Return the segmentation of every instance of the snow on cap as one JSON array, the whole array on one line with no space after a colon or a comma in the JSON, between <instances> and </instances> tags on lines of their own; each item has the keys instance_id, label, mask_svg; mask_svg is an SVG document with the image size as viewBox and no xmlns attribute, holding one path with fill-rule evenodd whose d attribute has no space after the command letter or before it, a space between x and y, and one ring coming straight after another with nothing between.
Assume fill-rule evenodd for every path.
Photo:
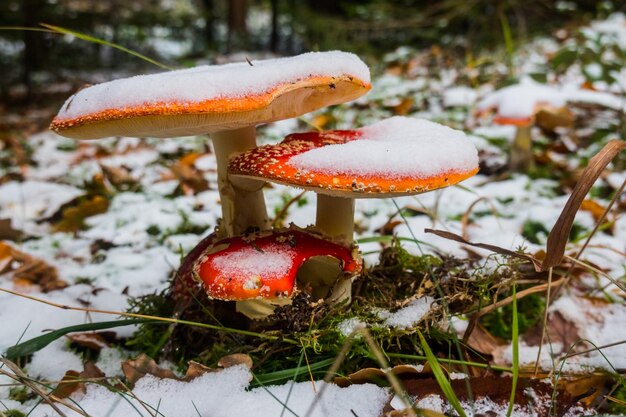
<instances>
[{"instance_id":1,"label":"snow on cap","mask_svg":"<svg viewBox=\"0 0 626 417\"><path fill-rule=\"evenodd\" d=\"M92 139L110 136L143 136L166 137L202 134L254 125L295 117L323 107L350 101L364 94L371 88L369 69L355 54L337 51L307 53L293 57L211 66L205 66L116 80L92 86L79 91L67 100L51 124L51 129L64 136L79 139Z\"/></svg>"},{"instance_id":2,"label":"snow on cap","mask_svg":"<svg viewBox=\"0 0 626 417\"><path fill-rule=\"evenodd\" d=\"M313 190L320 193L355 198L379 197L416 194L458 183L478 172L478 158L476 149L463 132L427 120L403 117L394 117L356 130L341 130L292 134L279 144L262 146L239 155L229 163L229 175L262 179Z\"/></svg>"},{"instance_id":3,"label":"snow on cap","mask_svg":"<svg viewBox=\"0 0 626 417\"><path fill-rule=\"evenodd\" d=\"M561 108L566 105L567 99L565 94L553 87L537 83L527 77L518 84L506 87L491 93L478 103L477 110L479 114L495 111L496 115L493 121L499 124L509 125L524 126L532 124L534 120L534 116L541 110L551 110Z\"/></svg>"},{"instance_id":4,"label":"snow on cap","mask_svg":"<svg viewBox=\"0 0 626 417\"><path fill-rule=\"evenodd\" d=\"M358 273L362 268L361 260L355 247L342 245L324 238L321 234L300 229L292 226L291 228L269 231L217 240L213 238L206 239L186 257L181 266L174 289L174 297L178 299L188 298L183 292L196 286L190 282L201 282L209 297L224 300L243 300L260 298L271 299L288 297L292 294L298 269L308 259L315 256L330 256L339 260L343 271L348 277Z\"/></svg>"}]
</instances>

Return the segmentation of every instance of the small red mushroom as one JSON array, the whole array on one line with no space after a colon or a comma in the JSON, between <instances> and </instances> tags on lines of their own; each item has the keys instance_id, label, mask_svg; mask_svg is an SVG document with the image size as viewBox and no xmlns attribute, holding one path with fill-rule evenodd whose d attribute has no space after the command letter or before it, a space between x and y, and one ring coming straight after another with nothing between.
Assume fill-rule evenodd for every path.
<instances>
[{"instance_id":1,"label":"small red mushroom","mask_svg":"<svg viewBox=\"0 0 626 417\"><path fill-rule=\"evenodd\" d=\"M173 295L176 300L189 300L192 290L202 286L209 298L237 301L252 300L277 300L290 298L294 291L298 270L303 263L314 257L330 257L338 260L343 276L337 278L348 279L359 272L363 266L355 246L336 243L315 232L305 230L293 227L271 231L265 231L217 240L211 236L202 241L185 259L179 271L175 285Z\"/></svg>"}]
</instances>

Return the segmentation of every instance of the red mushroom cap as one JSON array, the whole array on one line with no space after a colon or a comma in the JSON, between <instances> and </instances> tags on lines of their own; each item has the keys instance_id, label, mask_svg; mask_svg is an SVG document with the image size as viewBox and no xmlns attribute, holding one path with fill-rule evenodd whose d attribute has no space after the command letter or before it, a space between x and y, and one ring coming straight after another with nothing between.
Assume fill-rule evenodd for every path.
<instances>
[{"instance_id":1,"label":"red mushroom cap","mask_svg":"<svg viewBox=\"0 0 626 417\"><path fill-rule=\"evenodd\" d=\"M319 193L356 198L395 196L415 194L455 184L475 174L478 170L478 159L476 150L464 133L426 120L401 117L395 117L364 128L353 130L338 130L292 134L288 136L279 144L262 146L240 154L229 163L229 175L265 180L313 190ZM343 151L341 160L329 167L327 162L321 167L304 168L293 161L298 158L321 150L326 147L335 155L344 145L351 145L350 152ZM350 157L354 161L346 161Z\"/></svg>"},{"instance_id":2,"label":"red mushroom cap","mask_svg":"<svg viewBox=\"0 0 626 417\"><path fill-rule=\"evenodd\" d=\"M272 299L290 297L293 291L298 268L307 260L316 256L328 256L338 259L343 272L350 277L361 270L362 264L355 247L342 245L325 238L320 234L292 227L291 228L257 233L218 240L207 238L188 255L181 266L174 289L174 296L180 298L180 292L197 283L201 283L209 297L224 300Z\"/></svg>"}]
</instances>

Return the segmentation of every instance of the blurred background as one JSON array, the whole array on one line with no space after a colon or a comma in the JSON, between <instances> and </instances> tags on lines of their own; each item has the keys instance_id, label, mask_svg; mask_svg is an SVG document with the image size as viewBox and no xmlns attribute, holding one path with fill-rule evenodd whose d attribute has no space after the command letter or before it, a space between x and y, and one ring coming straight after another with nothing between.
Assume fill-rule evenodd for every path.
<instances>
[{"instance_id":1,"label":"blurred background","mask_svg":"<svg viewBox=\"0 0 626 417\"><path fill-rule=\"evenodd\" d=\"M0 129L19 120L6 115L26 106L45 107L48 102L53 107L71 92L83 85L142 72L159 71L157 67L108 46L49 31L40 24L54 25L120 45L151 57L173 69L201 64L267 57L273 55L292 55L307 51L339 49L356 52L374 68L384 54L402 48L431 48L441 58L478 62L481 56L500 50L512 49L530 37L570 25L577 26L591 19L626 10L626 2L585 0L559 1L531 0L442 0L437 2L412 0L146 0L1 0L0 6L0 66ZM19 119L31 123L48 120L49 116L31 113L27 119L23 113Z\"/></svg>"}]
</instances>

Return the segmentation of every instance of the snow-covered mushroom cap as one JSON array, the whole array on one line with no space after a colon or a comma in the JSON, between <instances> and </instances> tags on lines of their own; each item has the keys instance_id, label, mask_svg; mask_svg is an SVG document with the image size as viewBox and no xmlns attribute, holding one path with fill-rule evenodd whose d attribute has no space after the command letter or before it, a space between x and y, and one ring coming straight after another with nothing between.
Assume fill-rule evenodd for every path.
<instances>
[{"instance_id":1,"label":"snow-covered mushroom cap","mask_svg":"<svg viewBox=\"0 0 626 417\"><path fill-rule=\"evenodd\" d=\"M308 53L293 57L211 66L205 66L116 80L92 86L79 91L67 100L51 124L51 129L64 136L79 139L92 139L110 136L144 136L165 137L203 134L232 129L295 117L323 107L353 100L371 89L369 69L356 55L338 51Z\"/></svg>"},{"instance_id":2,"label":"snow-covered mushroom cap","mask_svg":"<svg viewBox=\"0 0 626 417\"><path fill-rule=\"evenodd\" d=\"M567 97L564 93L553 87L537 83L529 79L524 79L518 84L509 86L496 91L490 94L479 102L476 109L479 114L483 114L491 112L495 112L494 122L500 124L522 126L532 125L536 114L542 110L553 111L566 107Z\"/></svg>"},{"instance_id":3,"label":"snow-covered mushroom cap","mask_svg":"<svg viewBox=\"0 0 626 417\"><path fill-rule=\"evenodd\" d=\"M211 237L204 241L186 257L179 271L174 296L180 299L188 298L187 289L193 289L199 282L210 298L239 301L253 299L274 299L290 297L293 291L298 270L303 263L312 257L327 256L338 259L343 272L348 278L360 272L362 265L360 256L354 246L336 243L315 232L303 230L293 226L289 228L263 232L217 240Z\"/></svg>"},{"instance_id":4,"label":"snow-covered mushroom cap","mask_svg":"<svg viewBox=\"0 0 626 417\"><path fill-rule=\"evenodd\" d=\"M229 175L236 177L248 177L267 180L312 190L324 194L354 198L380 197L416 194L451 185L470 177L478 171L478 158L476 149L463 132L427 120L403 117L393 117L372 125L354 130L341 130L295 134L290 135L279 144L262 146L241 154L229 163Z\"/></svg>"}]
</instances>

